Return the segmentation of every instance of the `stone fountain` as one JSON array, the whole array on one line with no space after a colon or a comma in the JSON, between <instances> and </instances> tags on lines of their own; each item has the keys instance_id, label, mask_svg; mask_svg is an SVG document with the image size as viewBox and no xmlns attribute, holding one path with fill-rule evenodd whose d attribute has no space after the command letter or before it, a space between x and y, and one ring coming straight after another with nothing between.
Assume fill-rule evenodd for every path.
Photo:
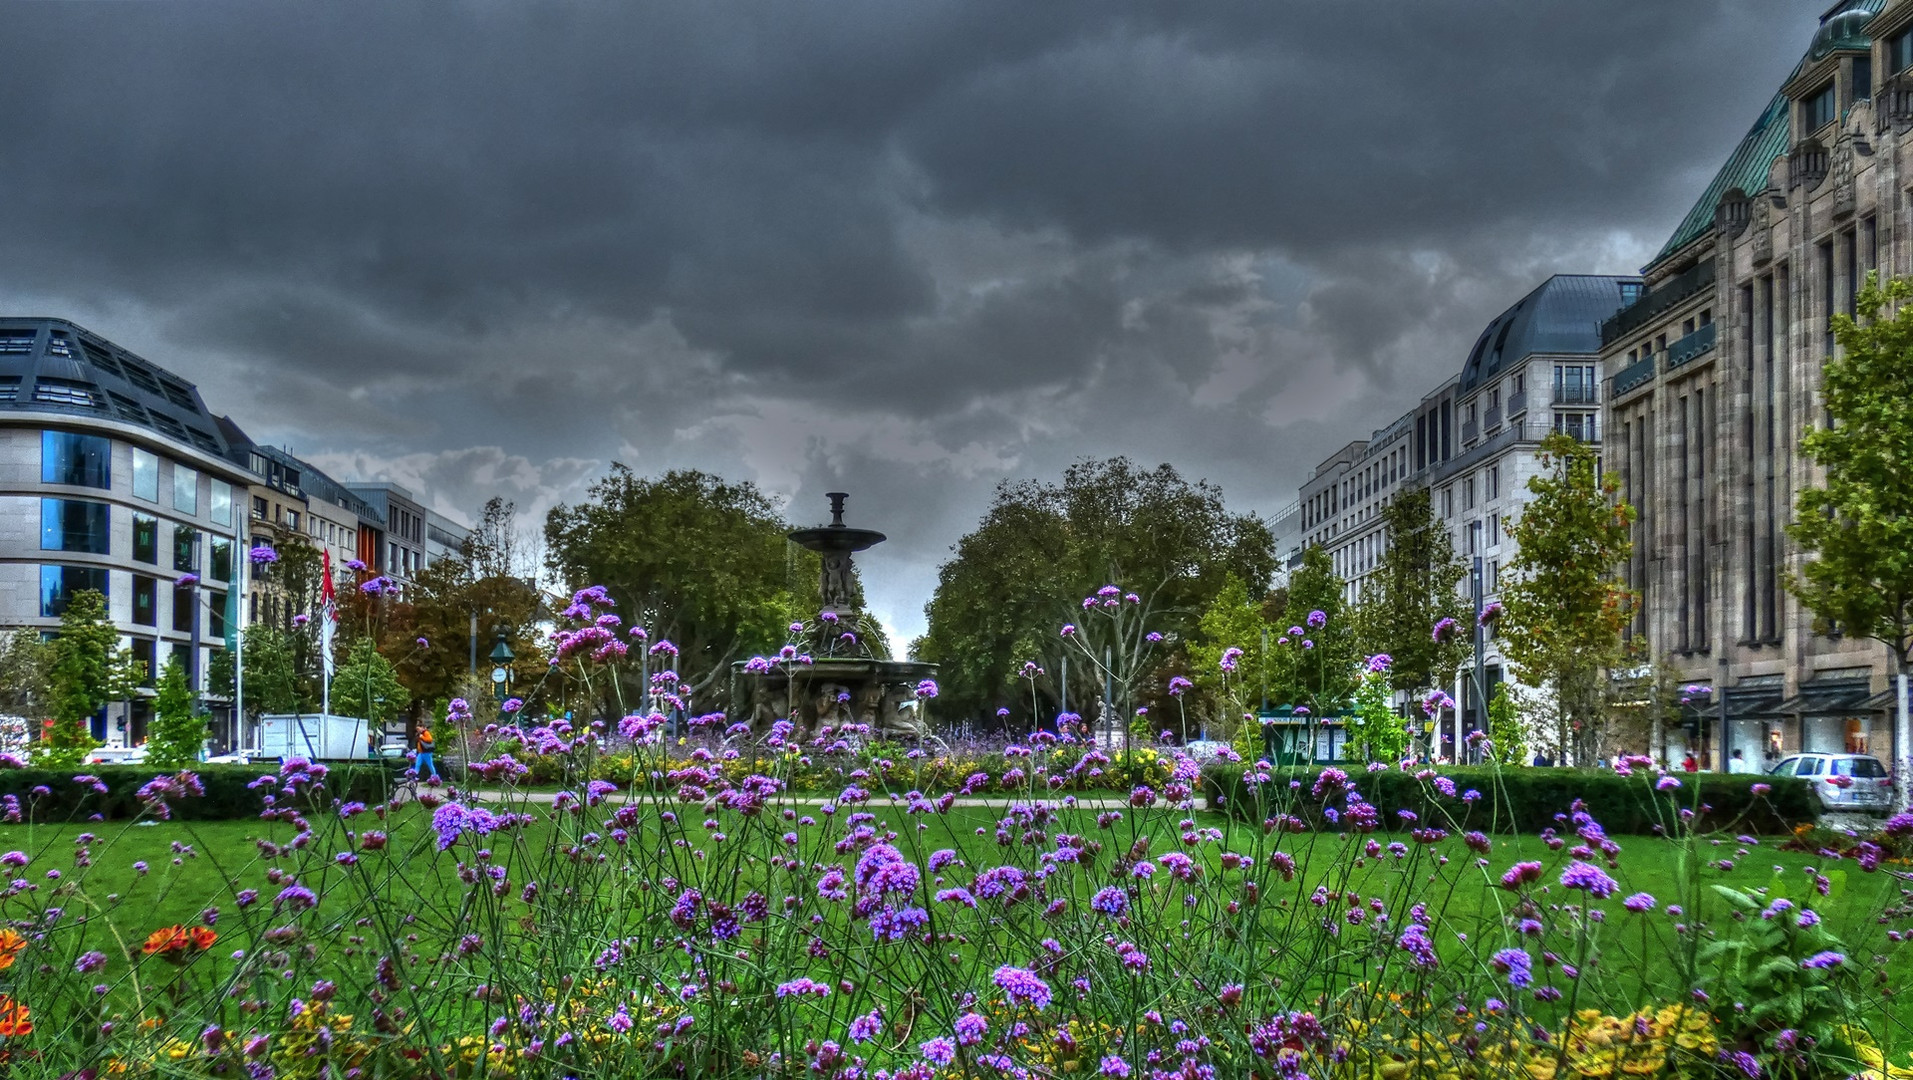
<instances>
[{"instance_id":1,"label":"stone fountain","mask_svg":"<svg viewBox=\"0 0 1913 1080\"><path fill-rule=\"evenodd\" d=\"M820 728L851 723L868 725L873 736L888 741L919 741L930 733L916 690L922 680L935 677L936 665L891 659L874 622L858 605L852 556L886 540L885 534L844 524L845 492L827 493L833 515L829 524L790 531L789 540L821 555L820 612L797 645L811 663L775 662L766 671L760 661L734 664L734 701L747 701L752 731L762 734L778 719L790 717L805 739Z\"/></svg>"}]
</instances>

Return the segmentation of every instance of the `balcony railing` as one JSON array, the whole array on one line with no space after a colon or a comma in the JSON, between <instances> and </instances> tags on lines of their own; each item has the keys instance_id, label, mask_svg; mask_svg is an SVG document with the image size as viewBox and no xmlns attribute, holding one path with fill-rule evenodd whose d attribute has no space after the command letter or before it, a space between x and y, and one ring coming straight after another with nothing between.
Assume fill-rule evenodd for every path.
<instances>
[{"instance_id":1,"label":"balcony railing","mask_svg":"<svg viewBox=\"0 0 1913 1080\"><path fill-rule=\"evenodd\" d=\"M1670 345L1666 353L1665 369L1672 370L1684 365L1714 348L1716 344L1718 323L1710 323L1679 339Z\"/></svg>"},{"instance_id":2,"label":"balcony railing","mask_svg":"<svg viewBox=\"0 0 1913 1080\"><path fill-rule=\"evenodd\" d=\"M1483 421L1484 427L1492 429L1500 425L1503 417L1502 406L1498 403L1490 405L1487 409Z\"/></svg>"},{"instance_id":3,"label":"balcony railing","mask_svg":"<svg viewBox=\"0 0 1913 1080\"><path fill-rule=\"evenodd\" d=\"M1591 385L1558 385L1554 387L1553 400L1554 405L1578 406L1583 405L1595 405L1599 403L1598 387Z\"/></svg>"},{"instance_id":4,"label":"balcony railing","mask_svg":"<svg viewBox=\"0 0 1913 1080\"><path fill-rule=\"evenodd\" d=\"M1505 407L1507 417L1511 419L1525 412L1527 405L1525 389L1511 392L1507 395Z\"/></svg>"},{"instance_id":5,"label":"balcony railing","mask_svg":"<svg viewBox=\"0 0 1913 1080\"><path fill-rule=\"evenodd\" d=\"M1619 397L1651 382L1655 371L1655 357L1651 354L1645 358L1623 369L1613 377L1610 393L1613 397Z\"/></svg>"},{"instance_id":6,"label":"balcony railing","mask_svg":"<svg viewBox=\"0 0 1913 1080\"><path fill-rule=\"evenodd\" d=\"M1479 433L1479 425L1476 421L1470 420L1463 423L1462 428L1461 439L1464 445L1475 441Z\"/></svg>"},{"instance_id":7,"label":"balcony railing","mask_svg":"<svg viewBox=\"0 0 1913 1080\"><path fill-rule=\"evenodd\" d=\"M1709 259L1663 283L1605 321L1601 327L1601 344L1606 345L1641 327L1683 300L1713 286L1715 281L1715 263Z\"/></svg>"}]
</instances>

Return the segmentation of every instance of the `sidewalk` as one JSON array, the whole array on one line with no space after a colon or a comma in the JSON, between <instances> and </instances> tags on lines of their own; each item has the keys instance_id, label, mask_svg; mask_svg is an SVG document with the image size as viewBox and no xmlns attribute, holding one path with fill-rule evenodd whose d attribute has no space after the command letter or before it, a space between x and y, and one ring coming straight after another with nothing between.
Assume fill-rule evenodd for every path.
<instances>
[{"instance_id":1,"label":"sidewalk","mask_svg":"<svg viewBox=\"0 0 1913 1080\"><path fill-rule=\"evenodd\" d=\"M1096 793L1092 795L1077 795L1076 800L1068 809L1098 811L1131 809L1127 799L1113 793ZM956 798L952 805L956 808L1006 808L1012 805L1032 801L1028 798L1007 794L984 796L965 796ZM771 807L817 807L838 801L820 795L801 794L785 796L766 804ZM859 809L903 809L907 804L900 796L894 798L884 793L873 793L869 799L857 805ZM553 805L558 793L551 791L514 792L510 797L515 800L541 805ZM506 801L506 791L494 788L468 789L468 797L474 801L496 803ZM620 791L606 797L605 805L623 805L632 802L629 791ZM1070 793L1063 793L1041 799L1046 803L1058 804ZM1194 809L1203 812L1209 809L1205 799L1196 797Z\"/></svg>"}]
</instances>

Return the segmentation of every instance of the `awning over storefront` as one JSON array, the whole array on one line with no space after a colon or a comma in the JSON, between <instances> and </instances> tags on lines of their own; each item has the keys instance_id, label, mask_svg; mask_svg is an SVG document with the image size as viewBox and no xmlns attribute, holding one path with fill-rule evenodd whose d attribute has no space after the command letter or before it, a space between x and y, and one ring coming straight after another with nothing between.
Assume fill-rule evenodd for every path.
<instances>
[{"instance_id":1,"label":"awning over storefront","mask_svg":"<svg viewBox=\"0 0 1913 1080\"><path fill-rule=\"evenodd\" d=\"M1815 716L1855 716L1871 711L1866 704L1872 695L1870 681L1866 679L1844 679L1840 680L1823 680L1802 684L1800 692L1777 706L1777 711L1786 715ZM1732 708L1730 701L1730 714L1738 715L1739 711Z\"/></svg>"},{"instance_id":2,"label":"awning over storefront","mask_svg":"<svg viewBox=\"0 0 1913 1080\"><path fill-rule=\"evenodd\" d=\"M1782 687L1764 687L1736 690L1730 687L1726 692L1727 715L1732 719L1782 719L1794 715L1781 707L1789 702ZM1717 692L1709 702L1690 706L1697 717L1716 721L1721 718L1720 696Z\"/></svg>"}]
</instances>

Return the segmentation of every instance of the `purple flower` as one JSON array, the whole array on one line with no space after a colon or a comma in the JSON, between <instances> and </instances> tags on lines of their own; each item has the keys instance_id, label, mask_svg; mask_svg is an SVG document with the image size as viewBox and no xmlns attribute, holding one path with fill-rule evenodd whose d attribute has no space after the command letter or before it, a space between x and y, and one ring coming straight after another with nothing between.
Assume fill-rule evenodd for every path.
<instances>
[{"instance_id":1,"label":"purple flower","mask_svg":"<svg viewBox=\"0 0 1913 1080\"><path fill-rule=\"evenodd\" d=\"M1823 951L1801 961L1801 967L1805 969L1820 970L1828 969L1842 965L1846 962L1846 957L1841 953L1834 951Z\"/></svg>"},{"instance_id":2,"label":"purple flower","mask_svg":"<svg viewBox=\"0 0 1913 1080\"><path fill-rule=\"evenodd\" d=\"M1233 672L1237 670L1239 658L1244 654L1241 648L1232 646L1225 649L1220 659L1219 664L1220 669L1225 672Z\"/></svg>"},{"instance_id":3,"label":"purple flower","mask_svg":"<svg viewBox=\"0 0 1913 1080\"><path fill-rule=\"evenodd\" d=\"M198 575L193 573L186 573L180 575L176 580L176 584L182 586L189 586L196 585L200 579Z\"/></svg>"},{"instance_id":4,"label":"purple flower","mask_svg":"<svg viewBox=\"0 0 1913 1080\"><path fill-rule=\"evenodd\" d=\"M993 982L1003 990L1011 1003L1025 1003L1041 1011L1051 1002L1052 993L1049 986L1028 969L1005 965L998 968L993 975Z\"/></svg>"},{"instance_id":5,"label":"purple flower","mask_svg":"<svg viewBox=\"0 0 1913 1080\"><path fill-rule=\"evenodd\" d=\"M293 616L292 622L295 627L304 627L310 620L310 615L305 613L300 613Z\"/></svg>"},{"instance_id":6,"label":"purple flower","mask_svg":"<svg viewBox=\"0 0 1913 1080\"><path fill-rule=\"evenodd\" d=\"M1527 951L1515 948L1499 950L1491 958L1491 964L1496 971L1505 975L1510 985L1518 989L1525 989L1532 985L1532 958Z\"/></svg>"},{"instance_id":7,"label":"purple flower","mask_svg":"<svg viewBox=\"0 0 1913 1080\"><path fill-rule=\"evenodd\" d=\"M1618 882L1599 868L1589 863L1577 862L1571 865L1562 873L1560 881L1563 887L1588 891L1594 897L1604 899L1612 895L1618 888Z\"/></svg>"},{"instance_id":8,"label":"purple flower","mask_svg":"<svg viewBox=\"0 0 1913 1080\"><path fill-rule=\"evenodd\" d=\"M1668 791L1676 789L1682 786L1681 781L1677 778L1671 775L1663 775L1656 782L1656 790L1661 791Z\"/></svg>"},{"instance_id":9,"label":"purple flower","mask_svg":"<svg viewBox=\"0 0 1913 1080\"><path fill-rule=\"evenodd\" d=\"M1115 886L1108 886L1100 890L1091 898L1091 908L1111 917L1120 916L1128 907L1128 898L1125 891Z\"/></svg>"},{"instance_id":10,"label":"purple flower","mask_svg":"<svg viewBox=\"0 0 1913 1080\"><path fill-rule=\"evenodd\" d=\"M873 1011L851 1019L848 1030L849 1037L853 1043L868 1042L878 1037L883 1032L883 1024L880 1012Z\"/></svg>"},{"instance_id":11,"label":"purple flower","mask_svg":"<svg viewBox=\"0 0 1913 1080\"><path fill-rule=\"evenodd\" d=\"M1459 637L1460 632L1459 625L1456 620L1450 617L1444 617L1433 626L1432 639L1437 643L1444 643Z\"/></svg>"},{"instance_id":12,"label":"purple flower","mask_svg":"<svg viewBox=\"0 0 1913 1080\"><path fill-rule=\"evenodd\" d=\"M1384 652L1370 657L1367 662L1367 670L1371 673L1386 673L1392 665L1392 657Z\"/></svg>"},{"instance_id":13,"label":"purple flower","mask_svg":"<svg viewBox=\"0 0 1913 1080\"><path fill-rule=\"evenodd\" d=\"M1320 610L1312 610L1307 617L1307 622L1310 627L1318 629L1323 628L1328 620L1326 613Z\"/></svg>"},{"instance_id":14,"label":"purple flower","mask_svg":"<svg viewBox=\"0 0 1913 1080\"><path fill-rule=\"evenodd\" d=\"M920 1044L920 1050L926 1060L937 1066L947 1065L954 1060L956 1052L956 1043L948 1037L937 1037Z\"/></svg>"},{"instance_id":15,"label":"purple flower","mask_svg":"<svg viewBox=\"0 0 1913 1080\"><path fill-rule=\"evenodd\" d=\"M1478 617L1478 625L1488 626L1499 618L1503 611L1503 605L1499 602L1492 602L1485 606Z\"/></svg>"},{"instance_id":16,"label":"purple flower","mask_svg":"<svg viewBox=\"0 0 1913 1080\"><path fill-rule=\"evenodd\" d=\"M258 544L251 547L248 553L249 560L256 565L268 565L279 561L279 554L271 546L264 544Z\"/></svg>"},{"instance_id":17,"label":"purple flower","mask_svg":"<svg viewBox=\"0 0 1913 1080\"><path fill-rule=\"evenodd\" d=\"M934 699L938 694L939 690L936 682L930 678L920 681L915 690L916 697L921 700Z\"/></svg>"},{"instance_id":18,"label":"purple flower","mask_svg":"<svg viewBox=\"0 0 1913 1080\"><path fill-rule=\"evenodd\" d=\"M1180 676L1173 676L1168 683L1167 690L1170 695L1179 697L1194 686L1190 679Z\"/></svg>"},{"instance_id":19,"label":"purple flower","mask_svg":"<svg viewBox=\"0 0 1913 1080\"><path fill-rule=\"evenodd\" d=\"M1643 913L1653 910L1657 903L1656 898L1646 892L1639 892L1629 896L1623 901L1623 905L1627 910L1637 913Z\"/></svg>"}]
</instances>

